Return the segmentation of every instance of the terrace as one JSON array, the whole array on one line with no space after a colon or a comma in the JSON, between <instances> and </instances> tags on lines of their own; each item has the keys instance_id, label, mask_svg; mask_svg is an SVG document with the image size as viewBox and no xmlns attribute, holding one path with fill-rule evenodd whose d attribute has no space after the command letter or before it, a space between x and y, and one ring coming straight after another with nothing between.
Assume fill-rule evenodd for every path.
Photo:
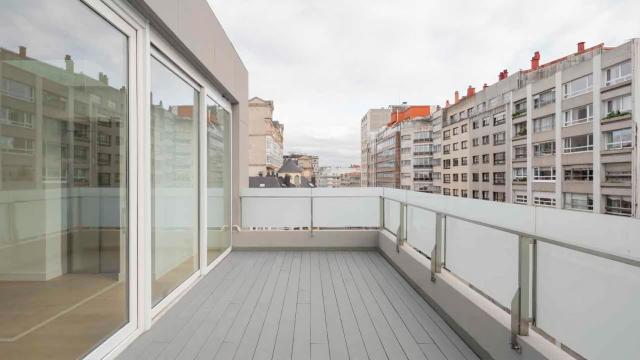
<instances>
[{"instance_id":1,"label":"terrace","mask_svg":"<svg viewBox=\"0 0 640 360\"><path fill-rule=\"evenodd\" d=\"M341 189L245 189L241 191L241 226L234 226L232 252L155 319L152 326L119 355L120 359L170 358L273 359L281 358L324 359L360 358L385 359L526 359L555 358L624 359L640 353L635 330L640 319L636 300L640 298L639 223L632 219L557 209L480 201L392 189L370 188Z\"/></svg>"}]
</instances>

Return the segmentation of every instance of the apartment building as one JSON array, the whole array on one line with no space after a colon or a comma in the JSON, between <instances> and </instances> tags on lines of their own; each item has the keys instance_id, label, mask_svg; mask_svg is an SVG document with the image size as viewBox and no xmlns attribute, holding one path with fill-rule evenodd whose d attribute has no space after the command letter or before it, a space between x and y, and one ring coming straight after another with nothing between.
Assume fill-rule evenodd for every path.
<instances>
[{"instance_id":1,"label":"apartment building","mask_svg":"<svg viewBox=\"0 0 640 360\"><path fill-rule=\"evenodd\" d=\"M1 326L0 359L109 359L146 330L229 250L232 224L239 224L239 190L247 185L248 73L206 0L125 1L103 0L54 2L38 1L3 3L0 19L3 29L18 21L30 31L4 31L0 41L0 262Z\"/></svg>"},{"instance_id":2,"label":"apartment building","mask_svg":"<svg viewBox=\"0 0 640 360\"><path fill-rule=\"evenodd\" d=\"M640 110L640 86L637 77L640 70L640 40L635 39L616 47L606 47L602 44L587 48L583 42L578 43L576 52L544 64L540 64L541 54L537 51L531 59L531 67L511 75L505 70L499 74L499 81L476 92L471 86L463 98L455 97L454 104L446 108L447 116L442 127L442 194L449 195L628 216L640 217L637 207L639 192L638 182L637 115Z\"/></svg>"},{"instance_id":3,"label":"apartment building","mask_svg":"<svg viewBox=\"0 0 640 360\"><path fill-rule=\"evenodd\" d=\"M249 176L263 176L270 175L277 171L283 164L283 141L284 125L277 121L273 120L274 105L272 100L264 100L258 97L253 97L249 102Z\"/></svg>"},{"instance_id":4,"label":"apartment building","mask_svg":"<svg viewBox=\"0 0 640 360\"><path fill-rule=\"evenodd\" d=\"M432 124L432 109L436 110L435 106L403 106L390 107L391 111L390 118L387 126L379 130L376 139L376 186L399 188L427 192L437 192L433 185L433 167L436 162L432 156L438 147L433 143Z\"/></svg>"},{"instance_id":5,"label":"apartment building","mask_svg":"<svg viewBox=\"0 0 640 360\"><path fill-rule=\"evenodd\" d=\"M377 131L388 123L391 115L391 108L382 108L380 109L372 109L368 110L361 120L361 186L366 187L371 187L376 186L375 181L376 176L375 167L375 153L376 137Z\"/></svg>"}]
</instances>

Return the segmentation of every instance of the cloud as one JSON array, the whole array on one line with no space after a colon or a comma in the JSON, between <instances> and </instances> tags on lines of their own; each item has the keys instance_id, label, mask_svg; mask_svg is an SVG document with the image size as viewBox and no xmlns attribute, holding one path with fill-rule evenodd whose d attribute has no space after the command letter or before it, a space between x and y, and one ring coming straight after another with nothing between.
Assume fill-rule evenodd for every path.
<instances>
[{"instance_id":1,"label":"cloud","mask_svg":"<svg viewBox=\"0 0 640 360\"><path fill-rule=\"evenodd\" d=\"M455 90L464 91L469 84L479 88L484 83L496 82L498 71L507 68L511 72L527 67L534 51L541 51L543 63L573 52L578 41L586 41L588 46L602 42L615 46L640 35L640 26L636 14L640 13L640 2L631 0L585 2L581 0L521 2L502 0L489 2L469 1L449 1L309 0L208 0L249 70L251 95L275 100L274 118L285 123L285 151L303 151L319 155L321 164L346 165L360 162L360 120L367 110L406 101L412 104L443 104L446 99L451 99Z\"/></svg>"}]
</instances>

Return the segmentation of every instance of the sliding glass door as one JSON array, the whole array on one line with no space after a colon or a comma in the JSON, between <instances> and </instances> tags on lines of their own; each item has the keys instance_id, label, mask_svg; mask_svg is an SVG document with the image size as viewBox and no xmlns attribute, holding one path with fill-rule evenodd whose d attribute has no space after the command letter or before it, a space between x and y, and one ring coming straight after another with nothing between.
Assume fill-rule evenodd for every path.
<instances>
[{"instance_id":1,"label":"sliding glass door","mask_svg":"<svg viewBox=\"0 0 640 360\"><path fill-rule=\"evenodd\" d=\"M169 68L170 65L152 56L150 69L151 85L151 210L152 233L151 256L152 262L151 277L152 305L156 305L199 269L198 255L198 151L199 91L187 81Z\"/></svg>"},{"instance_id":2,"label":"sliding glass door","mask_svg":"<svg viewBox=\"0 0 640 360\"><path fill-rule=\"evenodd\" d=\"M4 359L70 359L83 357L129 322L129 189L129 145L130 38L81 1L5 0L0 14L0 167L0 357Z\"/></svg>"},{"instance_id":3,"label":"sliding glass door","mask_svg":"<svg viewBox=\"0 0 640 360\"><path fill-rule=\"evenodd\" d=\"M206 149L207 187L207 264L210 264L229 248L230 244L230 169L230 113L207 95L206 100L207 126Z\"/></svg>"}]
</instances>

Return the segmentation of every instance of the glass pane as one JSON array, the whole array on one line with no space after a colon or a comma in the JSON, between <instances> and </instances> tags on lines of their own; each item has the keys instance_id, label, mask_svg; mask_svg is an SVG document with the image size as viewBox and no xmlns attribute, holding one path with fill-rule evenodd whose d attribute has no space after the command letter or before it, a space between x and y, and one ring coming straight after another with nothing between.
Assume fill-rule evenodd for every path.
<instances>
[{"instance_id":1,"label":"glass pane","mask_svg":"<svg viewBox=\"0 0 640 360\"><path fill-rule=\"evenodd\" d=\"M151 126L152 246L152 299L154 306L183 282L198 269L198 170L198 147L197 130L199 93L156 59L152 57L150 70L151 82Z\"/></svg>"},{"instance_id":2,"label":"glass pane","mask_svg":"<svg viewBox=\"0 0 640 360\"><path fill-rule=\"evenodd\" d=\"M206 100L207 112L207 242L207 263L209 264L230 246L230 217L229 213L230 193L230 114L207 96Z\"/></svg>"},{"instance_id":3,"label":"glass pane","mask_svg":"<svg viewBox=\"0 0 640 360\"><path fill-rule=\"evenodd\" d=\"M32 358L65 359L81 358L128 322L127 219L128 68L127 37L79 1L66 1L62 8L58 2L5 0L0 14L0 251L0 357L4 359L23 359Z\"/></svg>"}]
</instances>

